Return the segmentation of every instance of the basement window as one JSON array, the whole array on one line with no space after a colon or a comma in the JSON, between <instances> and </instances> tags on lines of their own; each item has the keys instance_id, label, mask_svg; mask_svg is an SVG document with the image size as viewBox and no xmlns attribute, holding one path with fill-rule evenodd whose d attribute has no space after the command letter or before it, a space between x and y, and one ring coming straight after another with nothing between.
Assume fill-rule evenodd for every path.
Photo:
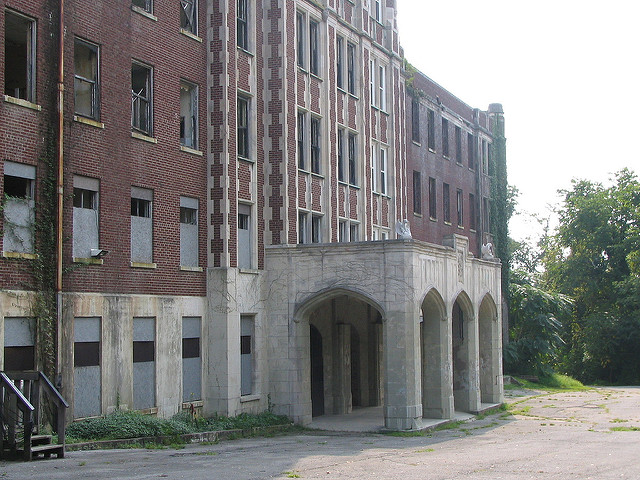
<instances>
[{"instance_id":1,"label":"basement window","mask_svg":"<svg viewBox=\"0 0 640 480\"><path fill-rule=\"evenodd\" d=\"M35 20L12 11L5 10L5 29L4 94L31 102L35 102L35 39L36 25Z\"/></svg>"}]
</instances>

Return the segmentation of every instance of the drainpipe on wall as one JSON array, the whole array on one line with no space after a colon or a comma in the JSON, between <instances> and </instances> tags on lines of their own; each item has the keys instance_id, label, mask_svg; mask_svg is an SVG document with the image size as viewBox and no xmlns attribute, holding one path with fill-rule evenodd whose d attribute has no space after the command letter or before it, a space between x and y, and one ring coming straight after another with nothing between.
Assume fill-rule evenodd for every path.
<instances>
[{"instance_id":1,"label":"drainpipe on wall","mask_svg":"<svg viewBox=\"0 0 640 480\"><path fill-rule=\"evenodd\" d=\"M64 0L60 0L59 9L59 58L58 81L58 152L57 196L57 268L56 285L57 317L56 340L57 345L56 352L56 371L57 377L54 381L57 387L61 388L61 354L62 300L63 276L63 170L64 145L63 141L64 99Z\"/></svg>"}]
</instances>

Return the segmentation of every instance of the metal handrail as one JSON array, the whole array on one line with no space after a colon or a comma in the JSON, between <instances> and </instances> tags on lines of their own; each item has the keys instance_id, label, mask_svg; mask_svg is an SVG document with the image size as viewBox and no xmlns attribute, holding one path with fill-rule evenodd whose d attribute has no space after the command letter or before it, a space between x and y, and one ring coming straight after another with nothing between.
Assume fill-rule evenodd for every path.
<instances>
[{"instance_id":1,"label":"metal handrail","mask_svg":"<svg viewBox=\"0 0 640 480\"><path fill-rule=\"evenodd\" d=\"M4 387L9 389L11 394L14 394L20 401L18 405L24 412L26 408L28 411L33 412L35 408L23 394L20 390L6 374L0 371L0 382Z\"/></svg>"}]
</instances>

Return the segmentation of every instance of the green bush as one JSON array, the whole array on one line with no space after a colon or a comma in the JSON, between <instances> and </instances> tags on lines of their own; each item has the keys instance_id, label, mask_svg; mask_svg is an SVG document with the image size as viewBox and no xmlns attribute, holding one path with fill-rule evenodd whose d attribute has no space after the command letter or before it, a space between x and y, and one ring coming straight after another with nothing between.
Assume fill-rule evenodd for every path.
<instances>
[{"instance_id":1,"label":"green bush","mask_svg":"<svg viewBox=\"0 0 640 480\"><path fill-rule=\"evenodd\" d=\"M199 432L238 429L246 429L276 425L286 425L291 421L285 416L276 415L270 412L265 412L257 415L241 414L235 417L216 416L212 418L194 418L187 412L181 412L169 419L163 419L133 411L118 411L103 417L87 419L73 423L67 427L66 433L69 437L82 441L139 438L137 437L172 436Z\"/></svg>"}]
</instances>

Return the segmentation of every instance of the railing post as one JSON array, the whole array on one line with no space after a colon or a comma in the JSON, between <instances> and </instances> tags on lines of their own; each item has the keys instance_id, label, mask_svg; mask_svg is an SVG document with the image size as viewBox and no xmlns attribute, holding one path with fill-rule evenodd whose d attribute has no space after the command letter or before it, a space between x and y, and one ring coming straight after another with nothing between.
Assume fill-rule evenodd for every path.
<instances>
[{"instance_id":1,"label":"railing post","mask_svg":"<svg viewBox=\"0 0 640 480\"><path fill-rule=\"evenodd\" d=\"M34 408L33 415L33 424L35 427L37 435L40 431L41 404L41 391L39 378L30 382L29 380L31 397L29 399L32 404Z\"/></svg>"},{"instance_id":2,"label":"railing post","mask_svg":"<svg viewBox=\"0 0 640 480\"><path fill-rule=\"evenodd\" d=\"M31 439L33 424L31 412L27 411L28 412L23 412L24 417L24 444L23 457L26 462L32 460L31 443Z\"/></svg>"}]
</instances>

